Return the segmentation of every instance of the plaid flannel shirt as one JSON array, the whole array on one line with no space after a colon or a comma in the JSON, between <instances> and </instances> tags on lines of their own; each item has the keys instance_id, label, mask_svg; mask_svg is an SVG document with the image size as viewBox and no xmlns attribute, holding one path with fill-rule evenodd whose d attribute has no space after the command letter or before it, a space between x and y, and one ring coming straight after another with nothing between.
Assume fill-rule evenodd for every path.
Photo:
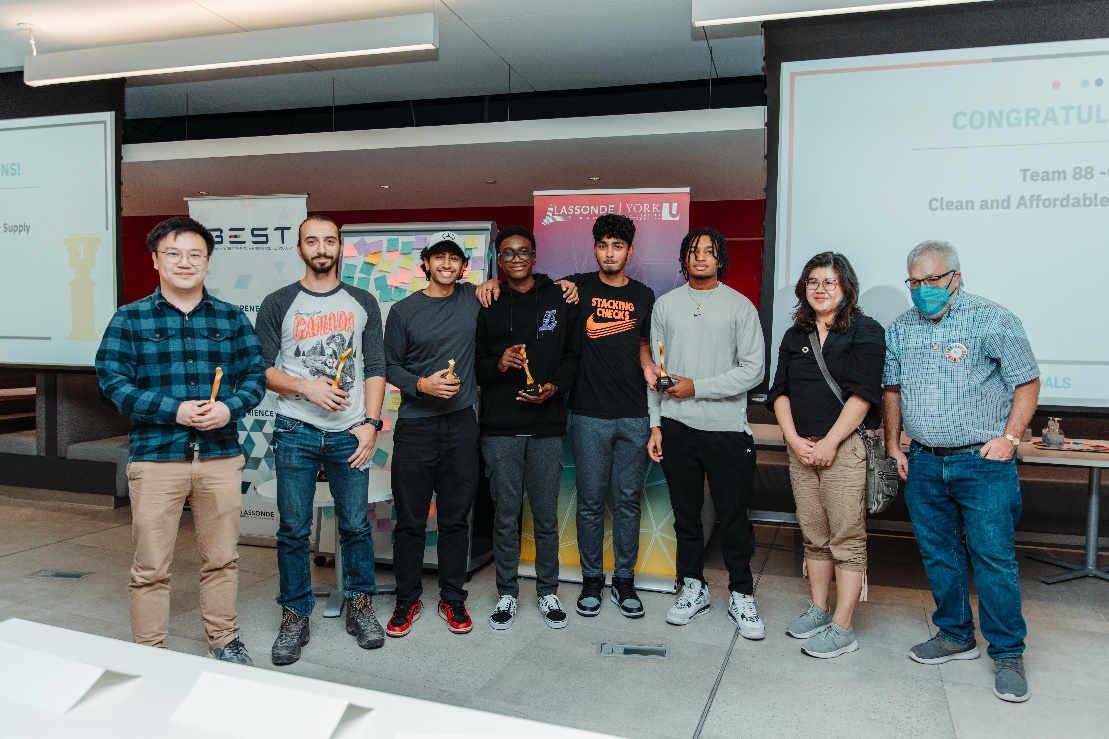
<instances>
[{"instance_id":1,"label":"plaid flannel shirt","mask_svg":"<svg viewBox=\"0 0 1109 739\"><path fill-rule=\"evenodd\" d=\"M95 362L101 394L107 402L132 419L130 461L178 461L192 459L194 448L202 458L226 457L241 454L237 422L262 401L266 389L265 368L258 339L250 322L238 307L210 296L205 289L202 301L186 315L166 300L158 289L151 296L119 308L106 329ZM209 399L216 367L222 367L224 372L217 399L230 409L231 421L220 429L201 431L175 423L181 401Z\"/></svg>"}]
</instances>

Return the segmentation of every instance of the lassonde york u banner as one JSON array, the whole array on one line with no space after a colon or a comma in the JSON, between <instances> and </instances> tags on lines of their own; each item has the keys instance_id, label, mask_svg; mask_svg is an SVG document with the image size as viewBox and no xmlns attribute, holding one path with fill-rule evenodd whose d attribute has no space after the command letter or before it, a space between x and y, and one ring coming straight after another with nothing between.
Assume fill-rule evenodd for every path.
<instances>
[{"instance_id":1,"label":"lassonde york u banner","mask_svg":"<svg viewBox=\"0 0 1109 739\"><path fill-rule=\"evenodd\" d=\"M306 217L306 195L281 195L189 199L189 214L212 231L216 244L205 285L213 296L239 306L254 324L262 301L266 295L302 277L302 262L296 252L299 225ZM256 486L275 477L274 456L271 447L274 419L273 394L268 392L261 403L239 422L239 436L246 462L242 477L241 532L244 537L275 537L277 528L276 504L258 496Z\"/></svg>"}]
</instances>

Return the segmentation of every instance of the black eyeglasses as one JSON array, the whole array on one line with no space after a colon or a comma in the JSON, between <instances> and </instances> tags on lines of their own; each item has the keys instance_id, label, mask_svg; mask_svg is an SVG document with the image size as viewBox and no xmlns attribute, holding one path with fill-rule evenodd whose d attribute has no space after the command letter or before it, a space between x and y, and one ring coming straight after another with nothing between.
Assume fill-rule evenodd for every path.
<instances>
[{"instance_id":1,"label":"black eyeglasses","mask_svg":"<svg viewBox=\"0 0 1109 739\"><path fill-rule=\"evenodd\" d=\"M931 276L918 280L910 278L904 281L907 286L910 290L914 290L925 284L931 287L938 287L942 279L948 275L952 276L947 285L948 287L953 280L953 276L956 270L950 270L940 275Z\"/></svg>"},{"instance_id":2,"label":"black eyeglasses","mask_svg":"<svg viewBox=\"0 0 1109 739\"><path fill-rule=\"evenodd\" d=\"M525 249L516 251L512 250L506 250L499 253L497 257L500 262L509 263L517 259L521 261L527 261L535 254L535 250Z\"/></svg>"},{"instance_id":3,"label":"black eyeglasses","mask_svg":"<svg viewBox=\"0 0 1109 739\"><path fill-rule=\"evenodd\" d=\"M201 262L208 259L208 255L199 251L182 252L175 249L168 249L166 250L160 250L157 252L161 254L170 262L180 262L182 258L186 258L191 262Z\"/></svg>"}]
</instances>

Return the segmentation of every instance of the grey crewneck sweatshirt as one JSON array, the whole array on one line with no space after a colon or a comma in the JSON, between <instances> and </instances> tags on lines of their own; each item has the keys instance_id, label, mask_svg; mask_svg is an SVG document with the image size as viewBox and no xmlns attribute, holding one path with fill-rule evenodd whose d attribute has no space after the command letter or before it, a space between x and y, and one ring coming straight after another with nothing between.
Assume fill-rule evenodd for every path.
<instances>
[{"instance_id":1,"label":"grey crewneck sweatshirt","mask_svg":"<svg viewBox=\"0 0 1109 739\"><path fill-rule=\"evenodd\" d=\"M746 418L747 392L764 379L764 339L757 311L745 296L722 283L712 291L691 289L685 284L660 297L654 305L651 330L651 347L656 364L659 360L657 341L662 340L665 346L666 371L670 374L691 378L694 382L695 397L683 400L676 400L648 388L648 402L651 427L659 427L661 417L666 417L701 431L751 432ZM697 303L701 303L701 314L696 317Z\"/></svg>"}]
</instances>

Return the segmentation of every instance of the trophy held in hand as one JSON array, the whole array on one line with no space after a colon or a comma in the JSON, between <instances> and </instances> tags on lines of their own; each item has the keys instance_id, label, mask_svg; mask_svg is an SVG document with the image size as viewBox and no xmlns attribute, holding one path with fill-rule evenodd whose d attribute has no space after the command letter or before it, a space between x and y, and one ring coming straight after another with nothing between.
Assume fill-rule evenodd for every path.
<instances>
[{"instance_id":1,"label":"trophy held in hand","mask_svg":"<svg viewBox=\"0 0 1109 739\"><path fill-rule=\"evenodd\" d=\"M526 374L527 383L523 389L523 393L530 396L537 397L541 395L541 389L530 372L525 347L521 347L520 352L524 362L524 370Z\"/></svg>"},{"instance_id":2,"label":"trophy held in hand","mask_svg":"<svg viewBox=\"0 0 1109 739\"><path fill-rule=\"evenodd\" d=\"M662 341L658 339L657 343L659 351L660 363L660 375L657 381L656 386L657 390L661 391L669 389L676 386L677 382L672 377L667 374L665 366L665 348Z\"/></svg>"}]
</instances>

